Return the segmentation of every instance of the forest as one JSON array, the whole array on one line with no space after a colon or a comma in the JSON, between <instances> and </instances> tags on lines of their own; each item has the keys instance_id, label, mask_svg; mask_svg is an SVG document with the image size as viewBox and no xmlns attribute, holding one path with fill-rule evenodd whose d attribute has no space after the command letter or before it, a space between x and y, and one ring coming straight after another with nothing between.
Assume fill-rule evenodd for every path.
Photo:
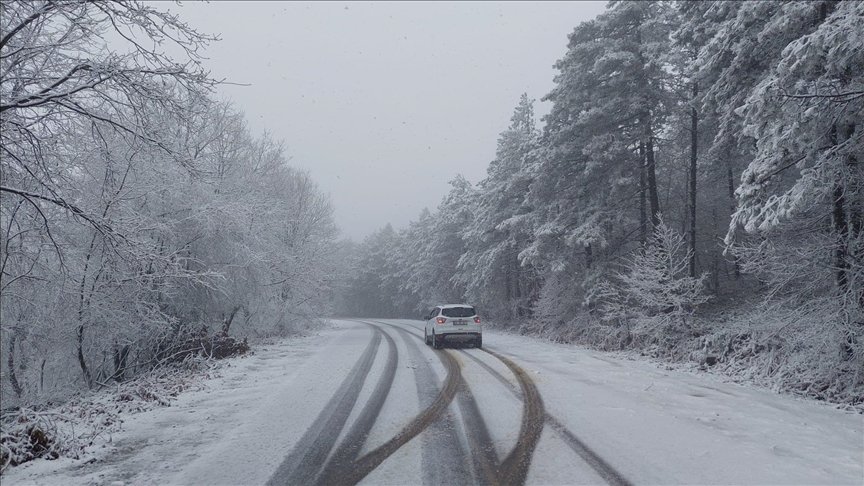
<instances>
[{"instance_id":1,"label":"forest","mask_svg":"<svg viewBox=\"0 0 864 486\"><path fill-rule=\"evenodd\" d=\"M202 67L203 53L216 38L199 32L160 6L131 1L99 1L3 2L0 29L0 136L2 180L0 184L0 305L2 309L2 397L4 410L20 404L56 403L81 390L99 389L196 356L230 355L248 348L245 338L282 336L301 329L325 304L335 270L331 258L337 233L329 200L306 173L291 167L281 139L251 133L241 111L215 96L219 83Z\"/></svg>"},{"instance_id":2,"label":"forest","mask_svg":"<svg viewBox=\"0 0 864 486\"><path fill-rule=\"evenodd\" d=\"M862 118L864 104L864 1L825 1L610 2L604 14L575 28L556 67L555 87L542 99L551 103L551 113L535 120L534 101L524 94L517 103L508 129L501 133L485 178L475 184L456 174L437 208L421 212L407 228L384 227L361 242L340 245L350 273L337 292L336 313L342 316L419 317L432 305L449 302L471 302L493 327L611 350L630 350L659 359L695 363L783 390L832 401L864 402L864 190Z\"/></svg>"}]
</instances>

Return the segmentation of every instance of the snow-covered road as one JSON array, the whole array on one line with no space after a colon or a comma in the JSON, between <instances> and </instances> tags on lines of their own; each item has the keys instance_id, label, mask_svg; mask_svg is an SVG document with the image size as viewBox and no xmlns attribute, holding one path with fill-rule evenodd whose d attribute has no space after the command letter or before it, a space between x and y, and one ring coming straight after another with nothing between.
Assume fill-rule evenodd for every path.
<instances>
[{"instance_id":1,"label":"snow-covered road","mask_svg":"<svg viewBox=\"0 0 864 486\"><path fill-rule=\"evenodd\" d=\"M9 471L2 480L5 484L341 484L345 483L394 484L864 484L864 417L824 405L725 382L716 377L662 369L653 364L519 336L486 332L483 349L432 349L423 344L421 322L406 320L338 320L317 335L269 347L237 361L203 391L188 392L171 406L131 416L122 432L89 461L38 461Z\"/></svg>"}]
</instances>

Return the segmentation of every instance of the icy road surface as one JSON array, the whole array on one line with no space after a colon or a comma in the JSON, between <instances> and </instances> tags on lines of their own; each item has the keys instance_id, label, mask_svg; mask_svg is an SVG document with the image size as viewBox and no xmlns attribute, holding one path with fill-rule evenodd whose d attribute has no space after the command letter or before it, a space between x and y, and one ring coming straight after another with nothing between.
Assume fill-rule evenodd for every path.
<instances>
[{"instance_id":1,"label":"icy road surface","mask_svg":"<svg viewBox=\"0 0 864 486\"><path fill-rule=\"evenodd\" d=\"M188 392L170 407L130 416L125 429L89 461L38 461L12 470L3 477L3 485L24 484L394 484L864 484L864 417L822 405L720 381L717 377L662 370L649 363L629 361L571 346L557 345L529 338L486 332L483 350L469 348L434 350L424 345L421 322L405 320L336 321L319 335L269 347L237 361L203 391Z\"/></svg>"}]
</instances>

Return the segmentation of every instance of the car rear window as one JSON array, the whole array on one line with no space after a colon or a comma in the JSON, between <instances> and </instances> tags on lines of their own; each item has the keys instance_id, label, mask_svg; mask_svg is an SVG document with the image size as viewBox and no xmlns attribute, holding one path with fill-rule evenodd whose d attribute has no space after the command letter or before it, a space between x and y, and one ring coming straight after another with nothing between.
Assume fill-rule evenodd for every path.
<instances>
[{"instance_id":1,"label":"car rear window","mask_svg":"<svg viewBox=\"0 0 864 486\"><path fill-rule=\"evenodd\" d=\"M471 317L475 315L475 309L472 307L454 307L450 308L443 308L443 316L448 317Z\"/></svg>"}]
</instances>

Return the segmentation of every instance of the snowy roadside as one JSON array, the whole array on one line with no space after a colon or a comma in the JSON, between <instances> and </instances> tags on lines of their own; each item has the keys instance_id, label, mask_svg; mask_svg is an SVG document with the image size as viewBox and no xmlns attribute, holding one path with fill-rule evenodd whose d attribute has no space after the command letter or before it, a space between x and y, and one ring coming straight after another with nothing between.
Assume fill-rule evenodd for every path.
<instances>
[{"instance_id":1,"label":"snowy roadside","mask_svg":"<svg viewBox=\"0 0 864 486\"><path fill-rule=\"evenodd\" d=\"M248 401L256 394L264 394L269 386L290 371L290 367L309 355L320 335L312 330L309 335L294 337L272 344L255 346L251 353L243 356L200 364L197 369L175 372L167 379L158 377L135 381L132 387L109 388L72 401L45 414L74 418L70 423L59 424L61 432L66 438L79 437L77 450L66 450L64 455L57 459L39 458L5 470L2 476L3 484L91 484L112 481L122 483L135 476L135 483L161 483L171 467L185 463L181 458L193 456L198 448L206 444L220 424L231 422L242 411L239 400L212 400L226 393ZM276 360L279 366L269 365Z\"/></svg>"},{"instance_id":2,"label":"snowy roadside","mask_svg":"<svg viewBox=\"0 0 864 486\"><path fill-rule=\"evenodd\" d=\"M483 346L514 359L531 374L543 397L547 410L588 440L592 449L637 483L660 484L864 484L864 420L860 414L823 402L768 390L763 387L733 382L725 376L674 367L638 356L592 350L577 345L555 343L539 338L486 330Z\"/></svg>"},{"instance_id":3,"label":"snowy roadside","mask_svg":"<svg viewBox=\"0 0 864 486\"><path fill-rule=\"evenodd\" d=\"M198 356L194 356L177 365L160 368L126 382L109 385L99 390L76 395L59 405L46 408L22 407L5 411L0 432L0 462L2 466L2 473L33 460L67 458L89 461L94 448L104 448L106 443L111 443L115 434L123 429L123 424L128 416L169 405L183 392L204 389L208 380L218 377L224 361L207 360Z\"/></svg>"},{"instance_id":4,"label":"snowy roadside","mask_svg":"<svg viewBox=\"0 0 864 486\"><path fill-rule=\"evenodd\" d=\"M659 370L684 372L699 377L724 383L730 383L748 387L754 387L767 392L822 405L840 410L864 414L864 401L857 404L851 404L819 399L809 394L792 389L784 389L769 378L752 371L748 373L740 367L731 367L721 363L711 366L706 366L693 360L650 355L645 350L631 349L618 351L612 350L601 350L582 343L555 340L554 336L544 336L529 332L524 334L515 329L498 326L495 322L490 322L484 332L514 337L531 339L540 343L549 343L564 346L569 346L587 352L634 362L644 362Z\"/></svg>"}]
</instances>

